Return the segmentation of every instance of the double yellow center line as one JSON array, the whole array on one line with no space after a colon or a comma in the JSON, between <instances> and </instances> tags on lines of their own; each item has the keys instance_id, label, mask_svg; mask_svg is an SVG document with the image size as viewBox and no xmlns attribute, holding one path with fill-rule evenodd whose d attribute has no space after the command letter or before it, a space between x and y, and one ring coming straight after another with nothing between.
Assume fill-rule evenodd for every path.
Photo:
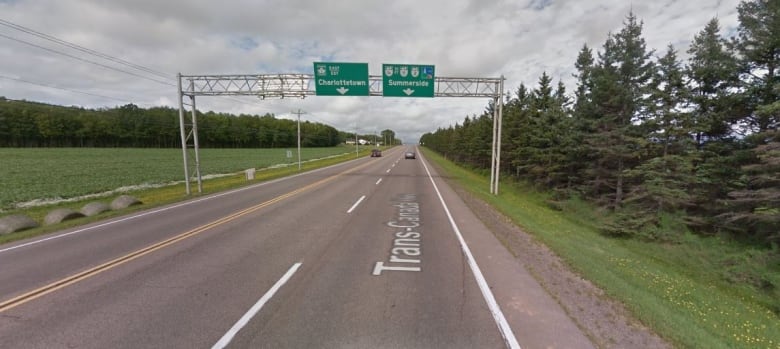
<instances>
[{"instance_id":1,"label":"double yellow center line","mask_svg":"<svg viewBox=\"0 0 780 349\"><path fill-rule=\"evenodd\" d=\"M130 253L123 256L54 282L0 303L0 313L48 294L123 264L191 237L215 227L266 207L329 182L343 175L357 170L370 164L370 162L332 176L323 179L259 204L221 218L191 230Z\"/></svg>"}]
</instances>

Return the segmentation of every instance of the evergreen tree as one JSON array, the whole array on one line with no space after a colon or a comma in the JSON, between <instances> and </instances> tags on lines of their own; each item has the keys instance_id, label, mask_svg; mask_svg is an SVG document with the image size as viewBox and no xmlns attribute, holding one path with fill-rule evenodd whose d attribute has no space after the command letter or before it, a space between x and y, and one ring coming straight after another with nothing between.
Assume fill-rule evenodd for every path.
<instances>
[{"instance_id":1,"label":"evergreen tree","mask_svg":"<svg viewBox=\"0 0 780 349\"><path fill-rule=\"evenodd\" d=\"M533 96L531 113L532 127L530 148L533 154L529 160L532 170L532 180L549 188L553 188L563 183L568 183L568 178L566 171L567 167L565 162L567 153L569 120L565 110L568 103L564 85L560 82L553 93L552 80L545 72L539 79L539 87L534 91Z\"/></svg>"},{"instance_id":2,"label":"evergreen tree","mask_svg":"<svg viewBox=\"0 0 780 349\"><path fill-rule=\"evenodd\" d=\"M691 90L691 100L694 110L692 114L693 130L697 146L701 148L706 142L722 139L731 136L731 124L737 123L734 117L737 101L735 92L738 81L738 67L736 59L726 48L727 42L719 34L720 29L717 18L713 18L702 31L695 36L688 51L690 57L686 70L686 74Z\"/></svg>"},{"instance_id":3,"label":"evergreen tree","mask_svg":"<svg viewBox=\"0 0 780 349\"><path fill-rule=\"evenodd\" d=\"M658 60L656 76L657 87L652 94L654 103L650 109L650 117L642 126L648 133L647 146L648 159L641 164L626 172L626 176L636 182L624 201L628 205L617 216L614 224L607 228L612 234L631 235L639 235L652 239L672 240L677 237L673 233L684 227L684 222L678 219L672 223L679 229L668 229L671 227L660 227L663 217L680 217L676 213L684 209L692 204L692 196L687 189L694 180L692 158L693 145L688 113L684 111L689 94L683 79L683 72L673 47L669 45L666 54Z\"/></svg>"},{"instance_id":4,"label":"evergreen tree","mask_svg":"<svg viewBox=\"0 0 780 349\"><path fill-rule=\"evenodd\" d=\"M515 93L515 97L509 100L504 109L502 131L502 164L503 168L515 175L520 176L522 167L524 163L522 160L526 155L527 147L529 143L528 139L531 126L529 122L528 113L530 106L530 93L524 84L521 84ZM525 170L522 174L525 175Z\"/></svg>"},{"instance_id":5,"label":"evergreen tree","mask_svg":"<svg viewBox=\"0 0 780 349\"><path fill-rule=\"evenodd\" d=\"M728 184L740 177L740 166L734 156L734 152L739 146L735 139L732 128L738 121L737 115L744 113L738 93L739 75L738 63L732 52L728 50L727 41L720 36L718 21L715 17L694 38L688 52L690 56L686 69L686 74L691 92L691 131L698 151L695 155L695 168L696 178L691 184L694 202L688 218L690 225L695 228L710 230L720 222L713 218L724 210L718 203L730 189Z\"/></svg>"},{"instance_id":6,"label":"evergreen tree","mask_svg":"<svg viewBox=\"0 0 780 349\"><path fill-rule=\"evenodd\" d=\"M657 73L655 79L658 84L652 95L654 103L651 109L651 118L645 125L650 133L651 143L659 147L657 151L651 150L651 155L665 157L671 155L683 155L692 152L692 144L690 136L692 131L691 113L684 111L687 107L690 96L690 92L684 81L684 74L677 57L677 53L673 46L669 44L666 54L658 60Z\"/></svg>"},{"instance_id":7,"label":"evergreen tree","mask_svg":"<svg viewBox=\"0 0 780 349\"><path fill-rule=\"evenodd\" d=\"M550 134L550 128L553 125L549 125L555 121L548 119L548 115L553 107L554 98L552 92L552 80L545 71L538 81L538 87L532 91L528 113L527 142L521 164L530 180L538 183L545 182L548 176L547 160L553 140L554 136Z\"/></svg>"},{"instance_id":8,"label":"evergreen tree","mask_svg":"<svg viewBox=\"0 0 780 349\"><path fill-rule=\"evenodd\" d=\"M748 134L743 142L750 149L741 168L743 174L738 181L731 182L738 188L728 193L729 199L725 201L724 213L719 216L728 218L727 227L751 237L773 241L778 240L777 232L780 227L780 213L778 209L778 179L780 156L778 149L778 128L780 128L780 78L777 71L780 64L780 2L773 0L742 1L738 8L740 24L738 28L738 37L733 41L733 45L738 54L741 68L741 90L746 111L741 122ZM741 159L742 151L734 154L734 163Z\"/></svg>"},{"instance_id":9,"label":"evergreen tree","mask_svg":"<svg viewBox=\"0 0 780 349\"><path fill-rule=\"evenodd\" d=\"M609 36L599 56L598 64L593 70L593 84L592 93L594 112L591 132L586 137L585 142L594 155L595 160L588 170L589 179L587 183L589 191L600 202L610 207L617 208L621 206L627 187L625 172L633 167L639 162L645 138L637 124L646 119L651 103L649 95L652 91L654 66L651 60L652 51L648 51L644 40L641 35L642 25L631 12L621 32Z\"/></svg>"},{"instance_id":10,"label":"evergreen tree","mask_svg":"<svg viewBox=\"0 0 780 349\"><path fill-rule=\"evenodd\" d=\"M752 132L762 132L780 127L780 114L775 110L766 110L763 106L771 105L780 99L780 77L777 72L780 67L780 1L774 0L743 1L738 7L740 25L738 29L738 36L734 41L734 46L739 55L741 66L743 95L748 108L744 122Z\"/></svg>"},{"instance_id":11,"label":"evergreen tree","mask_svg":"<svg viewBox=\"0 0 780 349\"><path fill-rule=\"evenodd\" d=\"M592 71L594 67L594 59L592 51L587 45L584 44L578 55L575 65L578 73L573 75L577 80L577 89L575 95L576 102L575 109L579 110L585 107L586 104L591 102L591 94L593 85L592 76Z\"/></svg>"},{"instance_id":12,"label":"evergreen tree","mask_svg":"<svg viewBox=\"0 0 780 349\"><path fill-rule=\"evenodd\" d=\"M572 112L570 140L574 146L568 154L568 162L570 165L571 173L568 179L568 183L578 185L583 184L587 177L584 172L587 168L592 168L597 159L585 144L586 135L592 133L594 129L596 116L594 106L592 93L593 89L593 73L595 62L592 50L584 44L578 55L575 65L577 73L573 75L577 80L574 105Z\"/></svg>"},{"instance_id":13,"label":"evergreen tree","mask_svg":"<svg viewBox=\"0 0 780 349\"><path fill-rule=\"evenodd\" d=\"M718 217L725 220L725 226L732 230L746 235L756 240L770 244L780 244L780 130L769 130L753 136L760 138L761 145L754 148L752 152L757 161L742 167L745 175L739 180L740 188L728 193L729 199L726 203L729 209Z\"/></svg>"}]
</instances>

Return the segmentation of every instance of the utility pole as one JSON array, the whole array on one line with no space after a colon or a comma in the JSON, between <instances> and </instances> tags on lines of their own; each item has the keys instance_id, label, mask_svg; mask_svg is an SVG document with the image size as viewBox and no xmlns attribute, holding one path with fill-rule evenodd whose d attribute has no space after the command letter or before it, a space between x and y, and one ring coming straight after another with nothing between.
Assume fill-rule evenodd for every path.
<instances>
[{"instance_id":1,"label":"utility pole","mask_svg":"<svg viewBox=\"0 0 780 349\"><path fill-rule=\"evenodd\" d=\"M355 138L356 152L356 158L359 158L359 152L358 133L358 122L356 118Z\"/></svg>"},{"instance_id":2,"label":"utility pole","mask_svg":"<svg viewBox=\"0 0 780 349\"><path fill-rule=\"evenodd\" d=\"M290 112L293 114L297 114L297 138L298 160L298 169L300 172L301 168L301 139L300 122L300 118L301 114L305 114L305 112L304 112L299 109L296 111L298 112L294 111Z\"/></svg>"}]
</instances>

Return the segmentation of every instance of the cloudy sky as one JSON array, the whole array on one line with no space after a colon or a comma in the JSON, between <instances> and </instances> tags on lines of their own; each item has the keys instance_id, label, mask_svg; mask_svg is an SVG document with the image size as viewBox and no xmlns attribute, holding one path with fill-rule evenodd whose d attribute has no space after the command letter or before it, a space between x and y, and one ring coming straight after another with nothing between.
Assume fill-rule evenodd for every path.
<instances>
[{"instance_id":1,"label":"cloudy sky","mask_svg":"<svg viewBox=\"0 0 780 349\"><path fill-rule=\"evenodd\" d=\"M631 9L644 23L644 35L649 47L663 53L670 42L684 58L690 41L712 17L718 16L724 34L733 33L738 24L736 10L739 0L668 0L646 1L598 0L395 0L391 1L261 0L180 0L0 0L0 97L96 108L134 103L142 107L178 105L175 74L242 74L313 73L313 61L366 62L372 75L380 75L382 63L435 64L437 77L506 77L505 91L513 91L522 83L533 86L544 71L573 90L573 65L583 43L600 50L609 32L618 32ZM415 143L421 134L462 121L465 116L482 113L489 101L484 98L445 98L309 97L305 99L261 100L254 98L197 97L199 110L257 114L272 113L280 117L291 117L290 110L301 109L306 112L301 119L330 124L341 130L368 134L391 128L407 143ZM28 29L165 74L161 77L57 44L23 32Z\"/></svg>"}]
</instances>

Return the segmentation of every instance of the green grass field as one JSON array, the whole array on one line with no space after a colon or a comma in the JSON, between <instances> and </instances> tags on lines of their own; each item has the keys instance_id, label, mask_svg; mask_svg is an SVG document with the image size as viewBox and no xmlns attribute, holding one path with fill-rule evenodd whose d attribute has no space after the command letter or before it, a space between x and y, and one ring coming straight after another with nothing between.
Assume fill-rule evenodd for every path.
<instances>
[{"instance_id":1,"label":"green grass field","mask_svg":"<svg viewBox=\"0 0 780 349\"><path fill-rule=\"evenodd\" d=\"M609 238L599 233L596 227L602 213L583 202L573 200L565 204L563 210L553 209L548 203L546 196L520 184L502 180L499 197L489 194L488 178L458 166L425 149L426 157L441 165L451 178L501 211L526 231L548 246L584 277L598 285L611 297L624 303L638 319L680 348L780 348L780 319L772 309L778 294L777 290L761 291L738 282L731 282L723 278L724 267L721 262L728 255L745 255L745 247L720 238L705 238L689 235L682 244L663 244L626 239ZM777 267L768 266L763 271L775 278L779 277Z\"/></svg>"},{"instance_id":2,"label":"green grass field","mask_svg":"<svg viewBox=\"0 0 780 349\"><path fill-rule=\"evenodd\" d=\"M112 190L122 187L146 184L161 184L184 180L182 154L181 149L90 148L0 148L0 210L11 210L19 203L43 199L69 198ZM249 168L264 168L275 165L297 163L297 149L200 149L201 170L203 175L234 173ZM328 148L303 148L301 156L303 161L327 157L356 151L353 147L340 146ZM287 150L292 151L292 158L287 157Z\"/></svg>"}]
</instances>

